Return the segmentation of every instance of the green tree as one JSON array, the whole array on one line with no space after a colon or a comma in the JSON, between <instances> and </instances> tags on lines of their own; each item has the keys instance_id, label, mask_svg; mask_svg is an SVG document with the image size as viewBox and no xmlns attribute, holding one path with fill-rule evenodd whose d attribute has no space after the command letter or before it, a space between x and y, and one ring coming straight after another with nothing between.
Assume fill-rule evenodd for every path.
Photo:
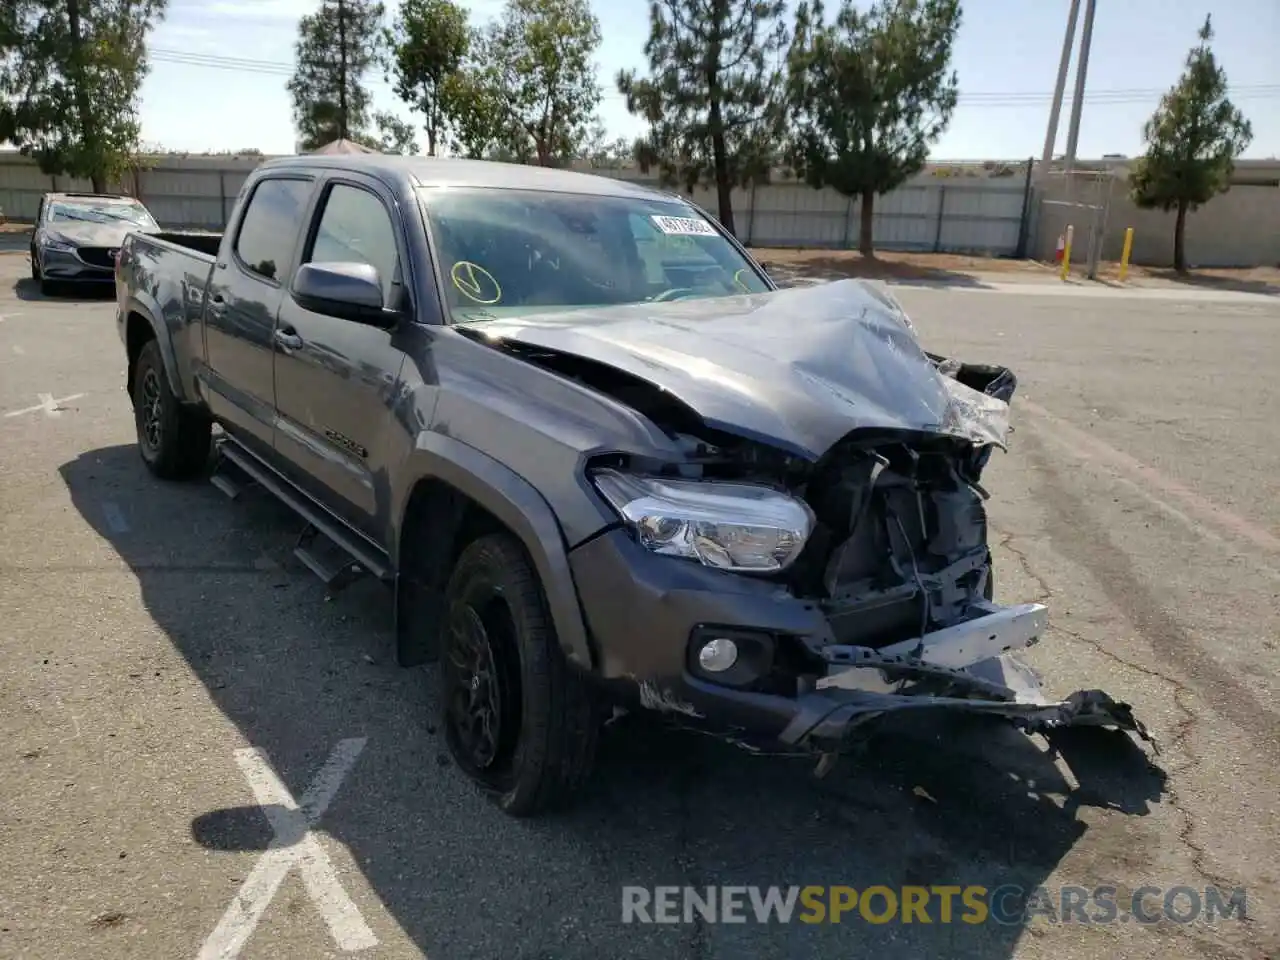
<instances>
[{"instance_id":1,"label":"green tree","mask_svg":"<svg viewBox=\"0 0 1280 960\"><path fill-rule=\"evenodd\" d=\"M601 97L592 58L601 41L600 26L587 0L508 0L501 16L480 33L468 78L461 86L469 102L461 111L474 129L492 136L491 148L547 167L574 157L587 135Z\"/></svg>"},{"instance_id":2,"label":"green tree","mask_svg":"<svg viewBox=\"0 0 1280 960\"><path fill-rule=\"evenodd\" d=\"M873 221L875 196L887 193L924 168L930 148L946 130L957 101L957 77L949 68L953 43L962 19L960 0L879 0L864 12L844 0L833 22L827 24L821 0L801 3L797 11L795 36L789 58L788 97L796 119L789 155L797 174L815 188L830 186L843 195L860 199L860 252L873 257Z\"/></svg>"},{"instance_id":3,"label":"green tree","mask_svg":"<svg viewBox=\"0 0 1280 960\"><path fill-rule=\"evenodd\" d=\"M468 159L492 159L528 161L527 152L517 157L512 145L523 147L528 141L513 125L498 87L496 76L473 57L461 71L448 79L444 86L444 96L450 110L453 149ZM480 40L478 34L474 39L478 48Z\"/></svg>"},{"instance_id":4,"label":"green tree","mask_svg":"<svg viewBox=\"0 0 1280 960\"><path fill-rule=\"evenodd\" d=\"M300 18L298 39L295 46L296 69L286 86L293 100L294 121L303 151L310 151L339 138L362 142L369 138L370 96L364 84L365 74L381 64L385 52L384 5L376 0L324 0L317 12Z\"/></svg>"},{"instance_id":5,"label":"green tree","mask_svg":"<svg viewBox=\"0 0 1280 960\"><path fill-rule=\"evenodd\" d=\"M636 144L623 138L608 139L607 130L602 122L597 119L592 123L587 137L581 145L575 159L590 164L593 168L608 169L620 169L633 163L635 158Z\"/></svg>"},{"instance_id":6,"label":"green tree","mask_svg":"<svg viewBox=\"0 0 1280 960\"><path fill-rule=\"evenodd\" d=\"M415 136L413 125L400 119L390 112L379 112L374 115L374 123L377 130L377 136L367 136L360 142L382 153L402 155L417 155L419 151Z\"/></svg>"},{"instance_id":7,"label":"green tree","mask_svg":"<svg viewBox=\"0 0 1280 960\"><path fill-rule=\"evenodd\" d=\"M4 0L0 20L0 142L9 141L38 162L43 172L88 178L99 193L130 170L139 143L138 91L147 71L145 44L147 32L164 16L165 0Z\"/></svg>"},{"instance_id":8,"label":"green tree","mask_svg":"<svg viewBox=\"0 0 1280 960\"><path fill-rule=\"evenodd\" d=\"M396 93L403 101L424 115L429 155L434 157L460 109L451 96L458 89L456 80L469 51L471 36L467 11L451 0L403 0L393 30L391 43Z\"/></svg>"},{"instance_id":9,"label":"green tree","mask_svg":"<svg viewBox=\"0 0 1280 960\"><path fill-rule=\"evenodd\" d=\"M1174 264L1176 271L1185 272L1185 214L1229 189L1235 159L1252 141L1251 125L1227 97L1226 74L1217 64L1209 43L1213 35L1209 16L1198 34L1200 43L1189 52L1185 70L1177 84L1164 95L1158 108L1144 126L1145 154L1136 161L1130 179L1132 199L1139 207L1177 210L1174 239Z\"/></svg>"},{"instance_id":10,"label":"green tree","mask_svg":"<svg viewBox=\"0 0 1280 960\"><path fill-rule=\"evenodd\" d=\"M785 0L653 0L650 7L650 34L645 46L650 76L641 79L635 71L621 71L616 79L618 89L626 98L628 111L645 119L650 127L636 154L643 170L657 166L663 183L679 184L691 192L698 185L715 186L720 224L735 233L731 189L767 179L786 120L781 105L783 75L781 65L788 35L783 20Z\"/></svg>"}]
</instances>

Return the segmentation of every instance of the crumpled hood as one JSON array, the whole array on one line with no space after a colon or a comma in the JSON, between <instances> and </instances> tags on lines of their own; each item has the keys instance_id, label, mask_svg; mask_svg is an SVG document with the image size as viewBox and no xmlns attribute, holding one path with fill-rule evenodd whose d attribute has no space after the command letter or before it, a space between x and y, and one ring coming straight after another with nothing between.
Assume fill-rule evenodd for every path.
<instances>
[{"instance_id":1,"label":"crumpled hood","mask_svg":"<svg viewBox=\"0 0 1280 960\"><path fill-rule=\"evenodd\" d=\"M59 222L47 225L43 229L43 235L46 239L69 243L75 246L100 247L118 247L122 245L127 234L131 232L147 233L152 231L140 225L122 222L118 224L79 222Z\"/></svg>"},{"instance_id":2,"label":"crumpled hood","mask_svg":"<svg viewBox=\"0 0 1280 960\"><path fill-rule=\"evenodd\" d=\"M580 310L466 324L469 335L539 347L596 361L643 379L668 392L697 412L710 427L761 440L815 461L852 430L871 428L942 434L1004 447L1008 429L1008 403L963 385L940 371L920 346L904 314L894 309L891 300L852 280L754 295Z\"/></svg>"}]
</instances>

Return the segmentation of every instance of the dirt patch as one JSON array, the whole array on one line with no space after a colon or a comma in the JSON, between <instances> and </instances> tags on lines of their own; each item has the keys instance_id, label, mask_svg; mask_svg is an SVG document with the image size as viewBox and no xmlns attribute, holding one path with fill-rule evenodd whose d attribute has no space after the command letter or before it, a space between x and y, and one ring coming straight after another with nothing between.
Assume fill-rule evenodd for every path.
<instances>
[{"instance_id":1,"label":"dirt patch","mask_svg":"<svg viewBox=\"0 0 1280 960\"><path fill-rule=\"evenodd\" d=\"M1034 261L951 254L913 253L884 251L869 259L852 250L753 248L752 253L780 281L832 280L856 277L897 281L972 286L981 286L983 275L999 274L1009 281L1052 277L1052 269Z\"/></svg>"}]
</instances>

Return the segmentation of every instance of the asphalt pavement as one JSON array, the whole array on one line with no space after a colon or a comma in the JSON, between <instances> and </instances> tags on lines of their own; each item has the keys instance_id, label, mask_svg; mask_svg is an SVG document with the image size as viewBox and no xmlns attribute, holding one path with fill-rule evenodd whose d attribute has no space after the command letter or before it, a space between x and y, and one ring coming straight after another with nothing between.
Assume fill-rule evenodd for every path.
<instances>
[{"instance_id":1,"label":"asphalt pavement","mask_svg":"<svg viewBox=\"0 0 1280 960\"><path fill-rule=\"evenodd\" d=\"M206 482L175 486L151 480L138 458L110 298L42 300L28 279L24 255L0 255L0 872L0 958L420 958L735 960L743 958L1249 958L1275 957L1280 949L1280 648L1280 299L898 288L928 346L941 353L1010 365L1020 376L1010 451L996 455L986 477L996 549L998 601L1046 601L1052 627L1030 657L1056 693L1097 686L1131 703L1161 745L1159 756L1119 733L1031 739L995 722L895 721L820 781L806 762L751 756L730 746L631 717L609 728L589 793L572 813L527 823L504 818L449 764L434 718L433 669L400 670L391 661L389 594L363 582L332 598L291 554L301 524L278 505L253 494L232 502ZM1064 886L1155 887L1154 910L1170 888L1246 888L1247 920L1073 923L1043 913L1014 923L872 922L853 912L840 923L622 923L624 885L1042 886L1055 899Z\"/></svg>"}]
</instances>

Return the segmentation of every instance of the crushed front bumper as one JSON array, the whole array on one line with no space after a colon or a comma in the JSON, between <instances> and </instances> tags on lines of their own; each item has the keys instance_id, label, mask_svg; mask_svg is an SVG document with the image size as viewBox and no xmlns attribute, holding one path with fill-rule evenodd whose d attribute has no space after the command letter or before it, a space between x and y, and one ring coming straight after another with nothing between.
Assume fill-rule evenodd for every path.
<instances>
[{"instance_id":1,"label":"crushed front bumper","mask_svg":"<svg viewBox=\"0 0 1280 960\"><path fill-rule=\"evenodd\" d=\"M1128 707L1099 690L1081 690L1059 701L1045 698L1038 674L1016 654L1039 641L1047 626L1047 608L1037 603L1007 607L976 603L963 622L915 639L876 649L840 644L817 604L797 598L774 584L671 561L643 550L620 531L612 531L573 551L571 561L601 680L637 691L640 705L747 746L837 753L863 724L895 711L925 709L1003 716L1030 733L1068 726L1105 726L1126 730L1148 742L1152 738ZM695 640L721 631L731 636L744 633L771 638L778 647L800 647L817 679L800 685L794 696L729 685L696 672Z\"/></svg>"},{"instance_id":2,"label":"crushed front bumper","mask_svg":"<svg viewBox=\"0 0 1280 960\"><path fill-rule=\"evenodd\" d=\"M810 691L792 699L789 720L775 738L784 747L813 749L822 752L838 752L858 727L887 713L921 709L993 715L1006 718L1027 732L1044 732L1066 726L1104 726L1128 731L1150 743L1151 736L1126 703L1117 701L1101 690L1080 690L1059 701L1044 697L1040 676L1014 653L1036 643L1047 625L1047 608L1038 603L1007 607L983 602L971 610L971 619L923 637L876 649L835 644L808 643L810 651L830 665L827 673ZM688 678L706 695L714 685Z\"/></svg>"},{"instance_id":3,"label":"crushed front bumper","mask_svg":"<svg viewBox=\"0 0 1280 960\"><path fill-rule=\"evenodd\" d=\"M877 650L831 645L819 654L834 666L826 678L817 682L817 691L798 700L802 708L778 737L785 744L837 742L845 738L850 730L868 718L907 709L936 709L1003 716L1031 733L1066 726L1108 726L1132 732L1150 742L1151 736L1126 703L1119 702L1100 690L1080 690L1057 702L1044 697L1040 676L1013 652L1037 643L1047 624L1047 607L1037 603L1004 608L993 603L976 604L971 619L925 636L922 640L907 641Z\"/></svg>"}]
</instances>

